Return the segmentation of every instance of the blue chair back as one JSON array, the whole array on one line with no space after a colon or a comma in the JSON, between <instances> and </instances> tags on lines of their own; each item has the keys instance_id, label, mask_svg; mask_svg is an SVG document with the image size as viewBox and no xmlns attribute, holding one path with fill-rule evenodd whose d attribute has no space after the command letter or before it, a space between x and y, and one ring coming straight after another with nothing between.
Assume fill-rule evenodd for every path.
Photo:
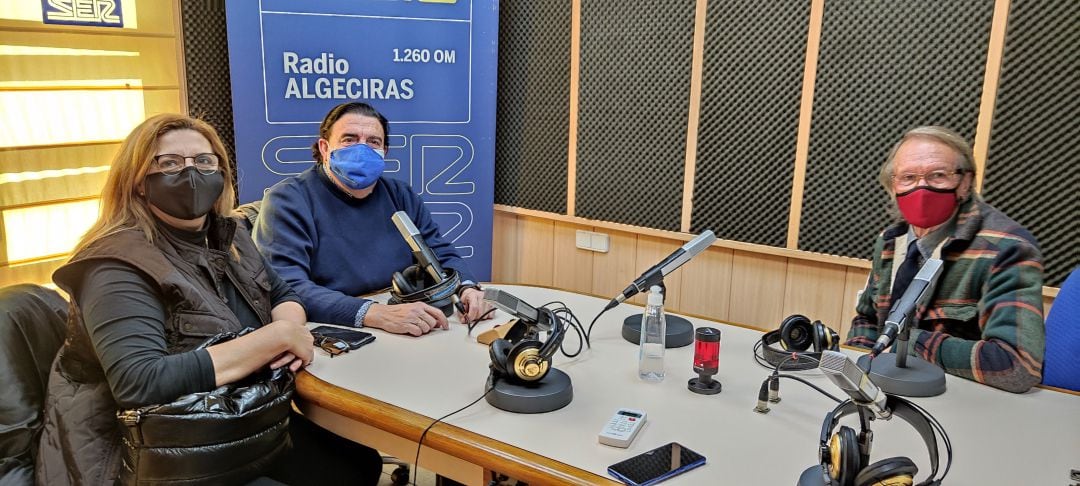
<instances>
[{"instance_id":1,"label":"blue chair back","mask_svg":"<svg viewBox=\"0 0 1080 486\"><path fill-rule=\"evenodd\" d=\"M1070 274L1062 286L1045 320L1046 340L1043 371L1043 384L1076 391L1080 391L1080 266Z\"/></svg>"}]
</instances>

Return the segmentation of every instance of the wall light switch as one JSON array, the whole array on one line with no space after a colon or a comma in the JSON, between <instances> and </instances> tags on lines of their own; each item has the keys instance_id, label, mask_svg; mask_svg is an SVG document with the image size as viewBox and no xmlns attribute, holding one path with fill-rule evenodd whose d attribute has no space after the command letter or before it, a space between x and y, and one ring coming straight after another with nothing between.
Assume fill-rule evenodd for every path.
<instances>
[{"instance_id":1,"label":"wall light switch","mask_svg":"<svg viewBox=\"0 0 1080 486\"><path fill-rule=\"evenodd\" d=\"M592 233L587 231L577 230L575 235L576 239L576 247L582 249L591 250L591 242L592 238L591 237Z\"/></svg>"},{"instance_id":2,"label":"wall light switch","mask_svg":"<svg viewBox=\"0 0 1080 486\"><path fill-rule=\"evenodd\" d=\"M603 253L607 253L609 250L609 237L607 234L599 233L591 233L591 248L595 251Z\"/></svg>"}]
</instances>

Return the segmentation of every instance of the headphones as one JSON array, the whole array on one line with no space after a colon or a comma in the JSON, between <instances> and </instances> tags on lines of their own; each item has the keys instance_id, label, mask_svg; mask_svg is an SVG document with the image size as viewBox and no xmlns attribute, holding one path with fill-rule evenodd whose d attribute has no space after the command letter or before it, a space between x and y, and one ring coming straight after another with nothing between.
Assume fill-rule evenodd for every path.
<instances>
[{"instance_id":1,"label":"headphones","mask_svg":"<svg viewBox=\"0 0 1080 486\"><path fill-rule=\"evenodd\" d=\"M505 339L496 339L491 342L489 349L491 368L496 376L507 378L513 381L528 383L538 382L545 377L551 366L551 360L555 352L560 346L565 333L565 329L561 322L550 309L539 308L541 322L547 318L551 324L552 332L545 343L535 339L536 333L532 332L519 342L515 343Z\"/></svg>"},{"instance_id":2,"label":"headphones","mask_svg":"<svg viewBox=\"0 0 1080 486\"><path fill-rule=\"evenodd\" d=\"M840 338L836 332L819 321L810 321L806 316L795 314L784 319L777 330L770 331L763 335L761 340L755 347L755 356L764 360L777 369L783 363L781 370L804 370L816 367L822 350L838 350ZM805 357L810 359L793 361L789 360L794 352L799 357ZM775 343L780 343L780 349L773 347ZM761 355L756 352L757 347L762 350ZM812 348L812 352L806 351Z\"/></svg>"},{"instance_id":3,"label":"headphones","mask_svg":"<svg viewBox=\"0 0 1080 486\"><path fill-rule=\"evenodd\" d=\"M813 483L829 486L911 486L919 469L910 458L901 456L889 458L869 463L869 452L873 433L868 429L869 418L864 416L855 402L847 399L826 415L820 436L819 451L820 468L815 466L806 471L803 476L821 474L820 478L812 478ZM905 399L889 394L886 405L894 415L901 418L916 429L922 438L929 453L932 470L930 476L919 485L939 485L950 468L952 460L951 443L940 423L919 406ZM940 432L948 454L947 465L941 478L936 479L940 458L935 429ZM841 418L859 412L862 432L858 432L847 426L840 426L838 431L833 434ZM799 484L810 482L801 478Z\"/></svg>"},{"instance_id":4,"label":"headphones","mask_svg":"<svg viewBox=\"0 0 1080 486\"><path fill-rule=\"evenodd\" d=\"M454 314L454 305L452 299L460 286L460 276L456 270L448 268L444 270L449 274L442 282L436 283L432 277L419 265L413 264L401 272L394 272L392 278L389 305L416 302L423 302L442 310L448 318Z\"/></svg>"}]
</instances>

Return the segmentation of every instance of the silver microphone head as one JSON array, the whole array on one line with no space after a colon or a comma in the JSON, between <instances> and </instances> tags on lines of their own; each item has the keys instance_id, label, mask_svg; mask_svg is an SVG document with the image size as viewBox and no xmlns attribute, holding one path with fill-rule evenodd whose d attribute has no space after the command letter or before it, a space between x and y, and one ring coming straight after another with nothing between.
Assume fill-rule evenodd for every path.
<instances>
[{"instance_id":1,"label":"silver microphone head","mask_svg":"<svg viewBox=\"0 0 1080 486\"><path fill-rule=\"evenodd\" d=\"M419 231L408 215L408 214L403 211L398 211L393 214L391 218L399 232L406 241L411 241L412 237L419 235Z\"/></svg>"},{"instance_id":2,"label":"silver microphone head","mask_svg":"<svg viewBox=\"0 0 1080 486\"><path fill-rule=\"evenodd\" d=\"M821 353L819 368L829 379L848 395L858 404L870 408L879 418L886 419L891 416L891 412L886 407L886 395L870 378L861 368L844 353L826 350Z\"/></svg>"}]
</instances>

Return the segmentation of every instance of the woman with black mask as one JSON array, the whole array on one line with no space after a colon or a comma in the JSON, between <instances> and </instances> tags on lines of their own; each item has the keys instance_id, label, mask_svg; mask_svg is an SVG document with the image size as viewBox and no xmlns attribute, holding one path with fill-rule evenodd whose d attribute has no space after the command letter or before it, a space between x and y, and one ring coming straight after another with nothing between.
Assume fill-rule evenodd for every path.
<instances>
[{"instance_id":1,"label":"woman with black mask","mask_svg":"<svg viewBox=\"0 0 1080 486\"><path fill-rule=\"evenodd\" d=\"M299 370L314 359L313 338L306 328L306 314L296 295L261 258L250 238L229 216L235 204L234 169L215 130L205 122L176 114L161 114L145 120L121 143L102 192L100 217L78 244L70 261L54 273L54 281L72 297L67 337L50 374L45 422L37 458L36 479L39 484L109 484L134 481L133 466L124 461L117 411L173 401L184 395L211 390L238 381L263 368ZM317 472L324 469L309 461L346 463L337 473L355 482L378 481L380 459L374 450L344 441L292 413L288 429L295 447L289 452L289 437L282 434L283 447L247 462L227 482L245 481L266 474L293 484L328 480ZM238 332L248 327L255 330L231 340L201 348L206 339L224 332Z\"/></svg>"}]
</instances>

